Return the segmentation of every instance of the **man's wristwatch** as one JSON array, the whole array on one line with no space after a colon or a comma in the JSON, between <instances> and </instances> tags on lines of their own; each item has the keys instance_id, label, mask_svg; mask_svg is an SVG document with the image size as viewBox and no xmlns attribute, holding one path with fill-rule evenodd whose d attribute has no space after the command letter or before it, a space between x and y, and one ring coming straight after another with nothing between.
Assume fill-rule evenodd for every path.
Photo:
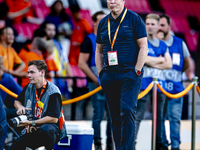
<instances>
[{"instance_id":1,"label":"man's wristwatch","mask_svg":"<svg viewBox=\"0 0 200 150\"><path fill-rule=\"evenodd\" d=\"M137 69L135 69L136 74L139 76L141 73L141 71Z\"/></svg>"},{"instance_id":2,"label":"man's wristwatch","mask_svg":"<svg viewBox=\"0 0 200 150\"><path fill-rule=\"evenodd\" d=\"M35 121L36 120L32 120L32 126L36 126Z\"/></svg>"}]
</instances>

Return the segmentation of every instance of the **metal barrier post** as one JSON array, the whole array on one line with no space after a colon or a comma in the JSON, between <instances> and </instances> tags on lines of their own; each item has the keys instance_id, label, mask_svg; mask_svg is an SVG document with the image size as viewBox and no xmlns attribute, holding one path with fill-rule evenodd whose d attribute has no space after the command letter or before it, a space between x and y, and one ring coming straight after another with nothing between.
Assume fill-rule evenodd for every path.
<instances>
[{"instance_id":1,"label":"metal barrier post","mask_svg":"<svg viewBox=\"0 0 200 150\"><path fill-rule=\"evenodd\" d=\"M193 80L194 85L193 88L192 104L192 139L191 146L191 150L195 150L195 135L196 121L196 96L197 92L196 89L198 78L199 77L194 77Z\"/></svg>"},{"instance_id":2,"label":"metal barrier post","mask_svg":"<svg viewBox=\"0 0 200 150\"><path fill-rule=\"evenodd\" d=\"M154 82L153 87L153 98L152 107L153 113L152 128L152 143L151 147L152 145L152 150L156 150L156 132L157 118L157 89L158 79L159 78L155 77L153 79Z\"/></svg>"}]
</instances>

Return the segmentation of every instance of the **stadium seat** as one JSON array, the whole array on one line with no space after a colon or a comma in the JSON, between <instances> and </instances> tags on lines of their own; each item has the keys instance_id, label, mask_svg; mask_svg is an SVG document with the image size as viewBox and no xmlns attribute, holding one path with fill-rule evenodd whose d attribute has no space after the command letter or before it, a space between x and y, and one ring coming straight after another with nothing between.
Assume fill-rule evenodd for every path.
<instances>
[{"instance_id":1,"label":"stadium seat","mask_svg":"<svg viewBox=\"0 0 200 150\"><path fill-rule=\"evenodd\" d=\"M42 7L38 6L40 7L36 6L38 7L34 7L35 13L37 17L41 18L45 18L50 12L50 8L46 7Z\"/></svg>"},{"instance_id":2,"label":"stadium seat","mask_svg":"<svg viewBox=\"0 0 200 150\"><path fill-rule=\"evenodd\" d=\"M187 20L188 19L184 17L174 16L170 15L171 21L171 27L174 32L178 32L185 33L190 32L190 28L189 24Z\"/></svg>"},{"instance_id":3,"label":"stadium seat","mask_svg":"<svg viewBox=\"0 0 200 150\"><path fill-rule=\"evenodd\" d=\"M192 32L185 33L185 39L188 47L191 52L195 52L197 49L198 42L199 34L198 32L194 32L190 31Z\"/></svg>"},{"instance_id":4,"label":"stadium seat","mask_svg":"<svg viewBox=\"0 0 200 150\"><path fill-rule=\"evenodd\" d=\"M22 22L24 23L15 24L14 27L18 33L19 34L21 34L28 39L31 39L33 35L34 30L38 28L39 26L40 25L30 23Z\"/></svg>"},{"instance_id":5,"label":"stadium seat","mask_svg":"<svg viewBox=\"0 0 200 150\"><path fill-rule=\"evenodd\" d=\"M147 0L136 0L134 1L130 0L126 0L125 3L125 4L127 7L129 9L137 13L141 13L142 14L143 13L144 14L152 12L151 11L149 4Z\"/></svg>"},{"instance_id":6,"label":"stadium seat","mask_svg":"<svg viewBox=\"0 0 200 150\"><path fill-rule=\"evenodd\" d=\"M44 0L31 0L31 5L34 7L47 7Z\"/></svg>"}]
</instances>

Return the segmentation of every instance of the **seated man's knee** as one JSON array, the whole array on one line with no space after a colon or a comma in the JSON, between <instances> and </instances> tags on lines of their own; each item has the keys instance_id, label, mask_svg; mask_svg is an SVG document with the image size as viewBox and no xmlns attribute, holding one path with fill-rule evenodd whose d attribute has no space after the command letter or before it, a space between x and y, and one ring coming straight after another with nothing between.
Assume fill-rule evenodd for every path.
<instances>
[{"instance_id":1,"label":"seated man's knee","mask_svg":"<svg viewBox=\"0 0 200 150\"><path fill-rule=\"evenodd\" d=\"M45 124L41 126L39 130L41 130L38 132L44 136L52 137L53 136L57 133L57 129L54 124Z\"/></svg>"}]
</instances>

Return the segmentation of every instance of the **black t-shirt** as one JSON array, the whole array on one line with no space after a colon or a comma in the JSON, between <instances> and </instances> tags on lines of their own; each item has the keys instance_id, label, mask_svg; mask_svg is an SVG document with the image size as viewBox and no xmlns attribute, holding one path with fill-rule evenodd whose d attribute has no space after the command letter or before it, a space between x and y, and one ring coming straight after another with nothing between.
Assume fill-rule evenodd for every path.
<instances>
[{"instance_id":1,"label":"black t-shirt","mask_svg":"<svg viewBox=\"0 0 200 150\"><path fill-rule=\"evenodd\" d=\"M55 118L59 118L61 110L62 104L62 102L60 94L56 93L51 95L50 95L47 109L46 114L46 116L55 117ZM23 90L19 95L17 99L19 101L20 101L23 106L25 102L25 92L27 88L28 85L26 85ZM38 95L40 95L42 88L42 86L39 90L38 88L37 91ZM47 82L47 87L44 92L43 94L45 93L47 88L48 88L48 84ZM42 94L41 98L42 100L42 96L43 96ZM57 125L59 124L58 122ZM34 88L33 90L35 90Z\"/></svg>"},{"instance_id":2,"label":"black t-shirt","mask_svg":"<svg viewBox=\"0 0 200 150\"><path fill-rule=\"evenodd\" d=\"M90 39L88 38L90 37L86 37L82 43L80 48L80 52L85 53L89 53L90 54L88 62L87 61L88 65L89 65L91 61L92 55L92 43ZM93 81L89 78L88 77L88 82L92 82Z\"/></svg>"}]
</instances>

